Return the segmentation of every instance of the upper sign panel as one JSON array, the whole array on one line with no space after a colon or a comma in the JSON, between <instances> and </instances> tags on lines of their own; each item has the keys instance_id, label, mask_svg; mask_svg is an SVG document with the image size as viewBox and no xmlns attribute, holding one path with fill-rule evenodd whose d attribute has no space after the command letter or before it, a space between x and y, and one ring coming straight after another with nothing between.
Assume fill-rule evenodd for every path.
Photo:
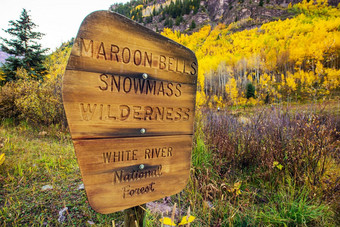
<instances>
[{"instance_id":1,"label":"upper sign panel","mask_svg":"<svg viewBox=\"0 0 340 227\"><path fill-rule=\"evenodd\" d=\"M73 139L126 137L143 136L193 134L193 128L197 72L197 61L195 55L188 49L124 17L108 11L97 11L86 17L81 26L73 47L63 82L63 97L65 109ZM141 134L141 129L145 129L145 133Z\"/></svg>"}]
</instances>

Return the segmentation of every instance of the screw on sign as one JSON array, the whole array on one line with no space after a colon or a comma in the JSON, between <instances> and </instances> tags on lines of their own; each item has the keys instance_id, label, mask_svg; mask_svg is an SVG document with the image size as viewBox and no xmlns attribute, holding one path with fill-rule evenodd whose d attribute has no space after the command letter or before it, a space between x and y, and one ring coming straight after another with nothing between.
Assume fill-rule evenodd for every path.
<instances>
[{"instance_id":1,"label":"screw on sign","mask_svg":"<svg viewBox=\"0 0 340 227\"><path fill-rule=\"evenodd\" d=\"M195 55L188 49L118 14L107 11L96 11L87 16L81 25L72 50L63 80L63 101L78 162L89 202L92 208L98 212L105 214L136 206L180 192L185 186L188 180L190 167L198 64Z\"/></svg>"}]
</instances>

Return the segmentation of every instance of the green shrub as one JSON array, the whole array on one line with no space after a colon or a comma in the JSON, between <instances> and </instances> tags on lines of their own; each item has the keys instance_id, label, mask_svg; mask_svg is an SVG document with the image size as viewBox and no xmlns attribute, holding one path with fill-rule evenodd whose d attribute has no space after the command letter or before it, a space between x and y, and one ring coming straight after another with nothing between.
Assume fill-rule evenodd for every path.
<instances>
[{"instance_id":1,"label":"green shrub","mask_svg":"<svg viewBox=\"0 0 340 227\"><path fill-rule=\"evenodd\" d=\"M73 40L63 44L57 50L47 57L44 63L48 73L44 79L44 81L35 80L30 77L25 69L20 68L16 72L17 81L7 82L4 86L0 87L0 119L10 118L17 122L23 120L35 124L51 125L54 124L62 125L66 126L66 118L64 112L61 94L62 79L71 49Z\"/></svg>"},{"instance_id":2,"label":"green shrub","mask_svg":"<svg viewBox=\"0 0 340 227\"><path fill-rule=\"evenodd\" d=\"M63 108L61 93L61 75L54 78L48 78L43 82L35 80L25 79L24 80L25 70L20 69L17 73L20 79L6 83L1 89L0 96L0 118L12 118L18 121L25 120L33 124L42 124L46 125L57 124L66 124L66 120Z\"/></svg>"}]
</instances>

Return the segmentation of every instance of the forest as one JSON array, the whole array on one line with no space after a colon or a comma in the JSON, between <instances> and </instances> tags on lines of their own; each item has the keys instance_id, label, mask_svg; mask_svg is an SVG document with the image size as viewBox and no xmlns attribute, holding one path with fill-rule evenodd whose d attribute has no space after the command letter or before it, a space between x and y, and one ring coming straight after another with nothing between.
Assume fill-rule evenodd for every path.
<instances>
[{"instance_id":1,"label":"forest","mask_svg":"<svg viewBox=\"0 0 340 227\"><path fill-rule=\"evenodd\" d=\"M279 102L292 100L297 101L303 101L326 98L338 95L339 89L340 61L339 57L340 37L340 15L338 9L326 6L326 1L320 1L315 5L312 1L289 6L289 10L297 11L299 15L291 19L267 23L259 28L237 32L232 32L245 22L241 20L227 26L221 25L212 28L208 25L202 28L199 32L188 35L166 29L162 34L188 47L195 52L198 59L199 67L198 81L199 81L197 104L214 106L237 105L250 105ZM243 20L252 20L248 18Z\"/></svg>"},{"instance_id":2,"label":"forest","mask_svg":"<svg viewBox=\"0 0 340 227\"><path fill-rule=\"evenodd\" d=\"M145 18L146 22L151 22L153 19L153 17L161 14L160 22L164 20L164 26L167 27L172 28L173 24L173 18L178 26L183 20L183 16L190 13L193 10L195 14L197 13L199 8L200 0L170 0L166 1L162 4L154 4L150 6L144 7L144 5L151 3L154 1L142 0L139 1L133 1L129 3L123 4L122 3L113 5L111 8L117 12L141 23L143 22L143 18ZM170 17L165 16L169 15Z\"/></svg>"},{"instance_id":3,"label":"forest","mask_svg":"<svg viewBox=\"0 0 340 227\"><path fill-rule=\"evenodd\" d=\"M227 25L206 25L190 35L166 28L161 34L185 46L195 53L198 61L198 76L195 121L190 176L187 186L181 193L147 204L144 226L188 225L189 218L185 221L183 217L190 216L190 226L340 226L340 10L340 6L329 6L326 0L304 1L288 6L287 10L296 16L271 22L245 30L239 29L252 18L242 19ZM44 35L32 31L36 27L24 9L18 20L10 22L11 27L6 31L17 37L24 37L20 45L12 40L1 39L0 44L2 51L12 54L0 68L0 224L4 226L34 225L81 226L97 225L102 226L123 226L123 212L106 215L96 213L89 205L83 185L64 111L61 89L63 76L73 44L72 39L49 54L37 43ZM165 9L175 19L187 14L185 4L194 10L199 1L175 1ZM143 16L140 8L130 12L124 4L116 6L121 14L138 17ZM27 38L17 34L28 34Z\"/></svg>"}]
</instances>

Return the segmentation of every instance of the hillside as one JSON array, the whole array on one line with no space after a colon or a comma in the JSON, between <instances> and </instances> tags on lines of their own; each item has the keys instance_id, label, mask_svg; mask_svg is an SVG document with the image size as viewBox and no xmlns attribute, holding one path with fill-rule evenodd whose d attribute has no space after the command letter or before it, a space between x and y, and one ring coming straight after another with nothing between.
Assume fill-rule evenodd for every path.
<instances>
[{"instance_id":1,"label":"hillside","mask_svg":"<svg viewBox=\"0 0 340 227\"><path fill-rule=\"evenodd\" d=\"M324 99L338 96L340 81L340 8L329 6L323 1L319 0L317 5L306 1L288 7L290 12L295 12L296 16L290 19L275 21L263 24L261 27L234 32L240 28L245 21L240 20L227 26L222 24L215 27L208 25L189 35L167 29L162 34L194 51L197 57L199 66L198 70L199 92L197 98L198 105L205 104L210 106L251 105L266 103L275 103L285 101L300 101Z\"/></svg>"},{"instance_id":2,"label":"hillside","mask_svg":"<svg viewBox=\"0 0 340 227\"><path fill-rule=\"evenodd\" d=\"M220 23L228 25L234 22L241 21L245 21L239 29L240 30L248 28L258 27L264 23L281 19L292 18L296 13L287 9L289 4L295 4L303 0L214 0L135 0L125 4L115 4L110 7L110 10L120 13L138 22L155 31L162 31L166 28L170 28L174 30L178 30L189 34L208 24L213 27ZM329 5L336 5L338 0L330 0Z\"/></svg>"}]
</instances>

